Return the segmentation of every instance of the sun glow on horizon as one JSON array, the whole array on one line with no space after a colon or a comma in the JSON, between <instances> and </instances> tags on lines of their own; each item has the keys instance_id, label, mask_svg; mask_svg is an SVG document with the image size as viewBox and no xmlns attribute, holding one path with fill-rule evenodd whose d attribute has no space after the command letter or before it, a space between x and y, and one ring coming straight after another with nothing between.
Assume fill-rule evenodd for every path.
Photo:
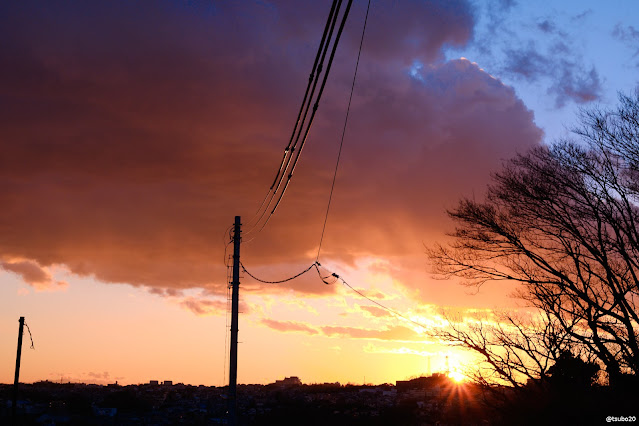
<instances>
[{"instance_id":1,"label":"sun glow on horizon","mask_svg":"<svg viewBox=\"0 0 639 426\"><path fill-rule=\"evenodd\" d=\"M466 380L466 376L461 373L457 371L451 371L450 373L449 371L448 377L452 379L453 381L457 383L461 383L465 381Z\"/></svg>"}]
</instances>

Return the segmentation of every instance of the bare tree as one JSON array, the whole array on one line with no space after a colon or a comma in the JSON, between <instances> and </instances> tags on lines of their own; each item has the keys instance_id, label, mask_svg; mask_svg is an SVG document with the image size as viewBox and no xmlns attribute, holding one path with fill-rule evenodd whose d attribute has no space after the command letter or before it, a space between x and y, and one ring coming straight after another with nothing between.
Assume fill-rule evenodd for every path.
<instances>
[{"instance_id":1,"label":"bare tree","mask_svg":"<svg viewBox=\"0 0 639 426\"><path fill-rule=\"evenodd\" d=\"M476 352L480 357L479 363L464 373L472 380L489 388L495 385L506 384L516 388L526 384L530 380L546 379L550 368L563 353L572 352L570 337L561 326L547 314L541 316L528 313L520 314L505 312L496 312L494 318L486 318L470 322L458 317L447 315L448 327L436 331L436 335L439 339L464 346Z\"/></svg>"},{"instance_id":2,"label":"bare tree","mask_svg":"<svg viewBox=\"0 0 639 426\"><path fill-rule=\"evenodd\" d=\"M611 385L625 374L636 374L639 370L639 349L637 339L639 328L639 229L639 91L632 96L621 95L619 108L613 111L597 110L583 111L580 126L575 132L579 140L560 142L551 147L538 147L509 161L488 188L485 201L464 199L449 214L457 224L453 244L446 246L439 245L428 251L437 273L445 277L462 277L468 285L479 285L490 280L507 280L519 283L518 296L543 314L544 321L537 325L537 331L521 328L521 337L535 341L561 336L562 344L585 357L595 359L606 369ZM543 349L517 348L518 342L505 341L503 352L515 349L528 355L527 368L522 367L517 359L507 358L502 362L516 367L524 376L543 378L552 362L539 359L555 360L561 348L551 346ZM448 339L458 337L460 342L476 350L472 344L484 337L466 335L453 327ZM492 329L492 342L499 344L506 336ZM493 371L499 372L499 357L492 356ZM502 369L501 375L520 382Z\"/></svg>"}]
</instances>

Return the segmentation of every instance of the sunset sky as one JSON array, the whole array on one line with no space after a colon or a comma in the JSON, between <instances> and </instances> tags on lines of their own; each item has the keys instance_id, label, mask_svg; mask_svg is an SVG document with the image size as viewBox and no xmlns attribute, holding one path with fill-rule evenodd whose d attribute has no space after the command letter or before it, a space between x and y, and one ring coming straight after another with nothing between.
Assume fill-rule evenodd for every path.
<instances>
[{"instance_id":1,"label":"sunset sky","mask_svg":"<svg viewBox=\"0 0 639 426\"><path fill-rule=\"evenodd\" d=\"M329 1L26 1L0 3L0 383L13 383L19 317L24 315L32 333L35 351L26 332L22 359L21 382L42 380L129 384L159 380L221 386L227 382L227 275L224 252L234 215L249 220L258 208L275 175L294 124L330 6ZM336 184L319 261L368 297L427 327L442 327L441 309L452 309L465 318L490 317L491 311L519 306L506 283L484 285L478 292L431 275L424 248L443 241L454 226L445 213L463 196L481 198L492 172L515 153L568 136L580 108L615 106L618 91L629 93L639 87L639 4L635 0L591 1L440 0L414 1L372 0ZM293 374L304 382L383 383L446 369L461 369L472 359L460 349L432 341L419 326L389 313L341 284L325 285L313 270L299 278L279 285L261 284L244 274L241 280L238 383L269 383ZM354 2L317 115L293 179L279 208L264 230L242 245L241 261L252 274L271 281L296 275L316 259L368 1Z\"/></svg>"}]
</instances>

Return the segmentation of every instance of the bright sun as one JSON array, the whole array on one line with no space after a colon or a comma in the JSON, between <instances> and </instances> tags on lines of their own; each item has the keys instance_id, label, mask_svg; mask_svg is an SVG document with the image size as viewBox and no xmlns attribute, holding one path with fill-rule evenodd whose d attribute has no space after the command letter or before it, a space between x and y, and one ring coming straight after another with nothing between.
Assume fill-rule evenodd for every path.
<instances>
[{"instance_id":1,"label":"bright sun","mask_svg":"<svg viewBox=\"0 0 639 426\"><path fill-rule=\"evenodd\" d=\"M455 371L453 371L448 374L448 375L451 379L458 383L464 381L465 377L462 373Z\"/></svg>"}]
</instances>

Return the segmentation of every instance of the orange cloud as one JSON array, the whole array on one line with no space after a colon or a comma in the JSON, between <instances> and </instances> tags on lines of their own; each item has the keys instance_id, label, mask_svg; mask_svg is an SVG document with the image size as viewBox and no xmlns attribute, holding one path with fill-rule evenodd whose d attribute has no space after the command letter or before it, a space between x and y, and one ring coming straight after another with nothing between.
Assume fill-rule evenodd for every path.
<instances>
[{"instance_id":1,"label":"orange cloud","mask_svg":"<svg viewBox=\"0 0 639 426\"><path fill-rule=\"evenodd\" d=\"M386 310L375 306L360 306L359 308L374 317L392 317L393 315Z\"/></svg>"},{"instance_id":2,"label":"orange cloud","mask_svg":"<svg viewBox=\"0 0 639 426\"><path fill-rule=\"evenodd\" d=\"M318 334L317 330L304 323L293 321L280 321L268 319L262 319L260 322L268 327L278 331L285 332L301 332L313 335Z\"/></svg>"},{"instance_id":3,"label":"orange cloud","mask_svg":"<svg viewBox=\"0 0 639 426\"><path fill-rule=\"evenodd\" d=\"M220 301L202 300L195 298L186 298L180 302L180 305L196 314L200 316L211 315L217 315L225 312L227 308L226 302Z\"/></svg>"},{"instance_id":4,"label":"orange cloud","mask_svg":"<svg viewBox=\"0 0 639 426\"><path fill-rule=\"evenodd\" d=\"M392 354L413 355L417 355L426 357L439 355L446 356L446 353L439 351L430 351L418 350L413 348L401 347L391 347L393 348L380 347L370 344L363 348L365 352L370 353L388 353Z\"/></svg>"},{"instance_id":5,"label":"orange cloud","mask_svg":"<svg viewBox=\"0 0 639 426\"><path fill-rule=\"evenodd\" d=\"M14 273L22 278L23 281L33 287L38 291L55 291L65 289L68 285L67 281L55 280L51 274L47 269L43 268L36 262L28 260L11 260L9 261L0 261L0 269Z\"/></svg>"},{"instance_id":6,"label":"orange cloud","mask_svg":"<svg viewBox=\"0 0 639 426\"><path fill-rule=\"evenodd\" d=\"M25 3L4 5L0 17L0 60L0 88L7 106L0 118L0 230L0 257L28 259L29 264L2 266L27 278L54 264L64 265L72 273L101 280L175 291L198 287L218 296L226 294L227 278L224 251L228 227L239 213L247 224L272 180L289 137L313 58L312 48L322 28L318 2L301 12L292 2L275 5L276 14L257 5L223 4L211 15L188 3L120 2L110 4L84 3L71 10L64 7L32 7ZM412 2L405 8L386 6L373 14L370 35L365 44L338 178L322 250L323 258L351 264L360 256L401 258L422 253L423 241L441 233L447 220L444 210L463 194L482 189L501 161L540 142L541 136L531 113L512 90L466 59L442 61L443 45L463 45L472 35L473 14L468 2ZM242 260L249 270L275 280L288 277L310 264L317 252L355 58L358 31L348 29L309 139L285 199L269 224L251 243L242 244ZM308 294L325 295L335 291L310 274L277 286L251 284L249 290L274 293L290 289ZM220 312L219 302L184 299L183 306L197 313ZM411 72L410 64L417 59L425 65L417 72ZM420 281L403 280L411 288L421 287Z\"/></svg>"},{"instance_id":7,"label":"orange cloud","mask_svg":"<svg viewBox=\"0 0 639 426\"><path fill-rule=\"evenodd\" d=\"M223 315L230 309L230 305L228 301L219 299L219 297L208 298L207 294L202 294L194 296L184 296L179 294L175 296L170 296L170 291L162 295L168 298L170 301L175 303L199 316L218 315ZM239 306L239 310L244 314L250 314L252 310L250 306L244 301L240 299Z\"/></svg>"},{"instance_id":8,"label":"orange cloud","mask_svg":"<svg viewBox=\"0 0 639 426\"><path fill-rule=\"evenodd\" d=\"M426 337L417 333L411 329L401 326L395 326L387 328L383 330L368 329L353 327L331 326L325 326L320 328L323 334L331 337L367 339L380 340L405 341L424 341Z\"/></svg>"},{"instance_id":9,"label":"orange cloud","mask_svg":"<svg viewBox=\"0 0 639 426\"><path fill-rule=\"evenodd\" d=\"M394 341L410 341L421 342L427 339L425 336L415 332L411 329L401 326L392 326L381 330L344 326L326 326L316 327L302 322L294 321L281 321L269 319L261 319L260 323L272 329L283 332L299 332L314 335L321 334L328 337L337 338L348 338L377 340Z\"/></svg>"}]
</instances>

